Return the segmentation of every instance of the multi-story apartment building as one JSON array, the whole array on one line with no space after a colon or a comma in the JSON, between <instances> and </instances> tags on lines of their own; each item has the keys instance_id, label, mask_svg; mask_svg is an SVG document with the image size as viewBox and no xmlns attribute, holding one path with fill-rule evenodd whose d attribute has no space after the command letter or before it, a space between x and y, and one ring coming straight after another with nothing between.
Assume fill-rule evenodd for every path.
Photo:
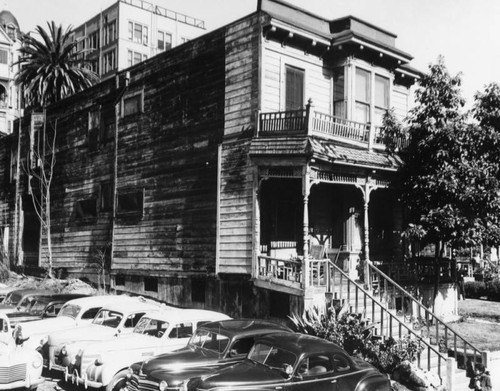
<instances>
[{"instance_id":1,"label":"multi-story apartment building","mask_svg":"<svg viewBox=\"0 0 500 391\"><path fill-rule=\"evenodd\" d=\"M149 1L137 0L117 0L114 4L99 13L78 27L74 29L74 38L80 41L78 48L85 51L85 57L88 62L88 66L103 78L109 77L117 71L129 67L205 33L205 21L170 10Z\"/></svg>"},{"instance_id":2,"label":"multi-story apartment building","mask_svg":"<svg viewBox=\"0 0 500 391\"><path fill-rule=\"evenodd\" d=\"M8 11L0 11L0 133L4 133L8 134L12 133L13 124L15 119L20 117L21 113L20 108L21 103L19 99L18 88L13 81L19 65L15 64L18 59L18 49L20 46L20 30L19 25L15 17Z\"/></svg>"}]
</instances>

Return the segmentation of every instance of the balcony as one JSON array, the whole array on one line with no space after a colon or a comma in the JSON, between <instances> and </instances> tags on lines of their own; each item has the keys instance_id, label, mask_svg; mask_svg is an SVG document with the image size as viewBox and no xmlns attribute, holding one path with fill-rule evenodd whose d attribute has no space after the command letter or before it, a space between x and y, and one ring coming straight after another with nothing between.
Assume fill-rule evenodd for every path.
<instances>
[{"instance_id":1,"label":"balcony","mask_svg":"<svg viewBox=\"0 0 500 391\"><path fill-rule=\"evenodd\" d=\"M312 106L308 104L305 109L298 110L263 113L259 113L257 137L306 136L313 136L322 137L349 143L369 149L375 148L380 149L385 149L384 141L379 127L370 124L362 123L326 114L313 110ZM407 139L401 139L396 143L400 147L407 145Z\"/></svg>"}]
</instances>

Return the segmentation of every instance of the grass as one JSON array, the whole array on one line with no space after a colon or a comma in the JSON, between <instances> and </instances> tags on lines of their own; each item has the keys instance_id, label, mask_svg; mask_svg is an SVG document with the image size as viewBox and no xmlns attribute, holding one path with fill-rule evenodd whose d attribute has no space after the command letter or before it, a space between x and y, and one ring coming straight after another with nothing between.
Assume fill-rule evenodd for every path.
<instances>
[{"instance_id":1,"label":"grass","mask_svg":"<svg viewBox=\"0 0 500 391\"><path fill-rule=\"evenodd\" d=\"M461 335L467 340L481 350L497 351L500 350L500 302L493 302L484 300L470 299L466 299L458 302L458 313L464 317L464 321L454 322L449 324L450 327Z\"/></svg>"}]
</instances>

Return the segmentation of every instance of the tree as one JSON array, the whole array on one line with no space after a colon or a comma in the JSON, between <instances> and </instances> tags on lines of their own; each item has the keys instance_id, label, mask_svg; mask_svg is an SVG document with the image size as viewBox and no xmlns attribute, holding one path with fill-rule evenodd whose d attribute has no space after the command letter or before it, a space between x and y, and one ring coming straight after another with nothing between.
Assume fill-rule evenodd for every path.
<instances>
[{"instance_id":1,"label":"tree","mask_svg":"<svg viewBox=\"0 0 500 391\"><path fill-rule=\"evenodd\" d=\"M29 132L30 144L29 158L25 167L28 178L28 185L33 203L41 228L41 238L45 237L47 241L48 257L48 274L52 276L51 215L51 187L56 159L57 118L52 124L47 124L46 117L46 107L58 101L95 84L100 78L92 71L84 66L83 53L77 49L78 41L72 39L71 28L64 30L61 25L56 26L55 22L50 22L47 31L40 26L35 27L40 39L28 34L22 34L21 41L20 56L18 63L21 67L16 75L15 80L22 90L27 106L37 110L43 110L43 115L32 113L32 125ZM35 129L33 118L42 118L42 123Z\"/></svg>"},{"instance_id":2,"label":"tree","mask_svg":"<svg viewBox=\"0 0 500 391\"><path fill-rule=\"evenodd\" d=\"M21 38L20 58L18 62L20 69L15 79L17 84L21 86L27 105L35 107L44 107L91 86L100 80L98 75L84 66L83 51L77 50L78 40L73 40L70 26L64 31L62 25L57 26L53 20L48 26L48 31L38 25L35 30L41 38L40 40L29 34L23 34Z\"/></svg>"}]
</instances>

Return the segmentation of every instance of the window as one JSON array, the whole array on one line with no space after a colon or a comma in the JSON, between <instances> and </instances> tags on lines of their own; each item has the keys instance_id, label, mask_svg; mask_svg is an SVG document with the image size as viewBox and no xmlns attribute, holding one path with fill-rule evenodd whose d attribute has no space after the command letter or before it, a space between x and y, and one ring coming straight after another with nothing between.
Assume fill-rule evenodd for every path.
<instances>
[{"instance_id":1,"label":"window","mask_svg":"<svg viewBox=\"0 0 500 391\"><path fill-rule=\"evenodd\" d=\"M97 314L101 308L102 307L96 307L94 308L88 309L83 315L82 313L81 319L94 319Z\"/></svg>"},{"instance_id":2,"label":"window","mask_svg":"<svg viewBox=\"0 0 500 391\"><path fill-rule=\"evenodd\" d=\"M127 97L126 96L123 100L123 110L122 112L124 117L142 112L143 110L143 98L142 92L138 94Z\"/></svg>"},{"instance_id":3,"label":"window","mask_svg":"<svg viewBox=\"0 0 500 391\"><path fill-rule=\"evenodd\" d=\"M370 107L371 93L370 72L356 67L356 77L355 81L356 85L355 92L355 120L362 123L370 123Z\"/></svg>"},{"instance_id":4,"label":"window","mask_svg":"<svg viewBox=\"0 0 500 391\"><path fill-rule=\"evenodd\" d=\"M339 355L335 355L333 358L334 363L336 372L346 372L350 370L350 364L347 358L343 356Z\"/></svg>"},{"instance_id":5,"label":"window","mask_svg":"<svg viewBox=\"0 0 500 391\"><path fill-rule=\"evenodd\" d=\"M145 291L154 292L158 292L158 279L154 277L145 277L144 280L144 289Z\"/></svg>"},{"instance_id":6,"label":"window","mask_svg":"<svg viewBox=\"0 0 500 391\"><path fill-rule=\"evenodd\" d=\"M90 33L88 39L89 42L88 47L91 49L98 49L100 46L100 42L99 31L95 31L95 32Z\"/></svg>"},{"instance_id":7,"label":"window","mask_svg":"<svg viewBox=\"0 0 500 391\"><path fill-rule=\"evenodd\" d=\"M90 111L88 115L88 138L89 150L94 151L98 149L99 140L100 120L100 112L99 107Z\"/></svg>"},{"instance_id":8,"label":"window","mask_svg":"<svg viewBox=\"0 0 500 391\"><path fill-rule=\"evenodd\" d=\"M109 212L112 210L113 190L112 184L108 182L104 183L100 183L99 201L99 210L102 212Z\"/></svg>"},{"instance_id":9,"label":"window","mask_svg":"<svg viewBox=\"0 0 500 391\"><path fill-rule=\"evenodd\" d=\"M193 327L192 323L184 323L180 324L176 324L171 331L168 336L168 337L172 339L185 338L189 338L192 336L193 332Z\"/></svg>"},{"instance_id":10,"label":"window","mask_svg":"<svg viewBox=\"0 0 500 391\"><path fill-rule=\"evenodd\" d=\"M97 201L95 198L80 200L76 201L74 209L75 219L84 219L93 218L97 217Z\"/></svg>"},{"instance_id":11,"label":"window","mask_svg":"<svg viewBox=\"0 0 500 391\"><path fill-rule=\"evenodd\" d=\"M125 286L125 275L121 274L117 274L115 277L115 286Z\"/></svg>"},{"instance_id":12,"label":"window","mask_svg":"<svg viewBox=\"0 0 500 391\"><path fill-rule=\"evenodd\" d=\"M285 75L285 80L286 84L285 91L285 111L303 109L304 105L304 70L289 66L286 66Z\"/></svg>"},{"instance_id":13,"label":"window","mask_svg":"<svg viewBox=\"0 0 500 391\"><path fill-rule=\"evenodd\" d=\"M128 67L135 65L141 62L146 60L149 57L145 54L141 54L141 53L129 50L128 51L128 57L127 59L128 63Z\"/></svg>"},{"instance_id":14,"label":"window","mask_svg":"<svg viewBox=\"0 0 500 391\"><path fill-rule=\"evenodd\" d=\"M144 193L141 189L141 191L131 192L130 193L118 194L117 201L117 214L137 213L141 213L142 215L143 209Z\"/></svg>"},{"instance_id":15,"label":"window","mask_svg":"<svg viewBox=\"0 0 500 391\"><path fill-rule=\"evenodd\" d=\"M204 303L205 301L205 294L206 284L205 280L201 279L193 279L191 283L191 300L194 302L199 302Z\"/></svg>"},{"instance_id":16,"label":"window","mask_svg":"<svg viewBox=\"0 0 500 391\"><path fill-rule=\"evenodd\" d=\"M307 377L311 376L314 377L326 373L333 371L333 367L329 356L325 355L311 355L303 360L298 367L298 374Z\"/></svg>"},{"instance_id":17,"label":"window","mask_svg":"<svg viewBox=\"0 0 500 391\"><path fill-rule=\"evenodd\" d=\"M7 64L8 62L8 51L4 50L0 50L0 63L3 64Z\"/></svg>"},{"instance_id":18,"label":"window","mask_svg":"<svg viewBox=\"0 0 500 391\"><path fill-rule=\"evenodd\" d=\"M106 45L112 42L116 39L116 20L112 20L114 21L109 22L104 26L103 37L103 44Z\"/></svg>"},{"instance_id":19,"label":"window","mask_svg":"<svg viewBox=\"0 0 500 391\"><path fill-rule=\"evenodd\" d=\"M163 50L168 50L172 48L172 35L170 34L159 30L158 33L158 40L157 44L158 46L158 50L165 51Z\"/></svg>"},{"instance_id":20,"label":"window","mask_svg":"<svg viewBox=\"0 0 500 391\"><path fill-rule=\"evenodd\" d=\"M138 23L136 23L129 21L128 24L128 39L137 43L143 44L144 45L148 45L148 27Z\"/></svg>"},{"instance_id":21,"label":"window","mask_svg":"<svg viewBox=\"0 0 500 391\"><path fill-rule=\"evenodd\" d=\"M340 68L335 72L333 88L333 114L338 117L345 118L345 83L344 68Z\"/></svg>"},{"instance_id":22,"label":"window","mask_svg":"<svg viewBox=\"0 0 500 391\"><path fill-rule=\"evenodd\" d=\"M111 50L103 54L103 60L102 69L104 74L109 72L115 69L116 67L116 57L115 50Z\"/></svg>"},{"instance_id":23,"label":"window","mask_svg":"<svg viewBox=\"0 0 500 391\"><path fill-rule=\"evenodd\" d=\"M382 120L384 115L389 108L390 80L387 78L379 75L375 75L375 125L380 126L382 125Z\"/></svg>"}]
</instances>

